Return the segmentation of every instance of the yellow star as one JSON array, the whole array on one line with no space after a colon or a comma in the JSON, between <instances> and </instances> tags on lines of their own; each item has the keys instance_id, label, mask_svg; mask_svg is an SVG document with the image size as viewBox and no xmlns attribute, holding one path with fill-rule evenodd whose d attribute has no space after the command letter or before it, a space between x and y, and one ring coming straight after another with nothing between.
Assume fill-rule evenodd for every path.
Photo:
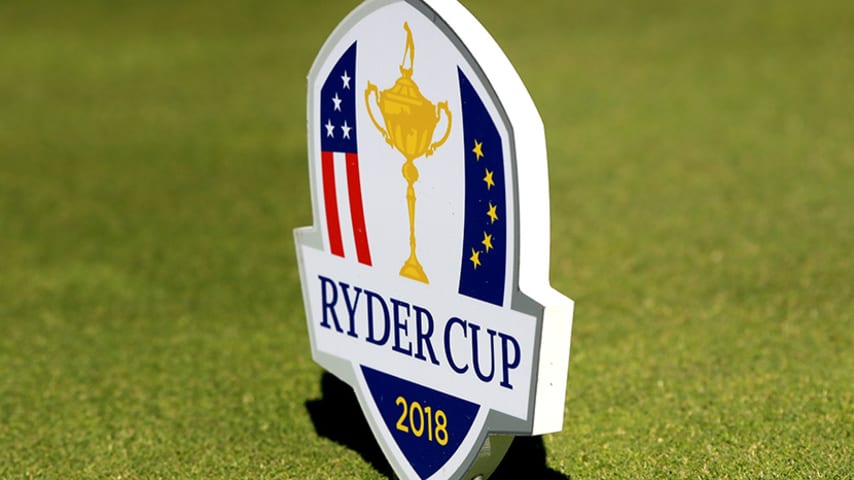
<instances>
[{"instance_id":1,"label":"yellow star","mask_svg":"<svg viewBox=\"0 0 854 480\"><path fill-rule=\"evenodd\" d=\"M480 267L481 263L479 259L479 256L481 252L476 250L472 247L472 255L469 259L473 264L475 270L479 265Z\"/></svg>"},{"instance_id":2,"label":"yellow star","mask_svg":"<svg viewBox=\"0 0 854 480\"><path fill-rule=\"evenodd\" d=\"M491 223L493 223L497 220L498 220L497 210L497 206L492 205L491 201L490 203L489 201L489 209L487 213L486 214L490 217L491 221Z\"/></svg>"},{"instance_id":3,"label":"yellow star","mask_svg":"<svg viewBox=\"0 0 854 480\"><path fill-rule=\"evenodd\" d=\"M486 183L489 191L491 187L495 185L493 178L493 176L494 172L492 172L487 169L485 169L485 173L486 175L483 179Z\"/></svg>"},{"instance_id":4,"label":"yellow star","mask_svg":"<svg viewBox=\"0 0 854 480\"><path fill-rule=\"evenodd\" d=\"M482 151L482 144L483 143L479 142L475 139L475 145L472 151L476 156L476 160L480 161L480 158L484 156L483 152Z\"/></svg>"},{"instance_id":5,"label":"yellow star","mask_svg":"<svg viewBox=\"0 0 854 480\"><path fill-rule=\"evenodd\" d=\"M488 234L484 231L484 238L482 242L481 243L485 246L485 250L487 253L492 249L494 248L492 244L492 240L493 236Z\"/></svg>"}]
</instances>

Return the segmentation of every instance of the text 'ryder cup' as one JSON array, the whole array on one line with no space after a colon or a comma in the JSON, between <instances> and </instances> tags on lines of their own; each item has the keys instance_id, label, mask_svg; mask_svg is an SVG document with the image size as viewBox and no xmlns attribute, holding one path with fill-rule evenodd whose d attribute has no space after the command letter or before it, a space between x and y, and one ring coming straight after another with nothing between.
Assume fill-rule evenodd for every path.
<instances>
[{"instance_id":1,"label":"text 'ryder cup'","mask_svg":"<svg viewBox=\"0 0 854 480\"><path fill-rule=\"evenodd\" d=\"M456 373L462 375L474 373L479 380L485 383L491 383L496 380L496 353L500 367L500 387L512 390L511 371L519 366L522 354L519 342L511 335L488 328L484 329L472 321L454 316L448 319L441 334L441 342L434 344L435 328L433 315L426 307L415 305L400 299L389 297L319 275L322 311L320 326L355 339L363 336L365 341L378 347L390 346L391 351L439 366L446 365ZM489 369L483 368L481 356L485 346L490 349ZM452 347L456 345L466 345L468 351L461 351ZM440 347L440 357L436 353L436 344ZM460 343L461 338L468 341Z\"/></svg>"}]
</instances>

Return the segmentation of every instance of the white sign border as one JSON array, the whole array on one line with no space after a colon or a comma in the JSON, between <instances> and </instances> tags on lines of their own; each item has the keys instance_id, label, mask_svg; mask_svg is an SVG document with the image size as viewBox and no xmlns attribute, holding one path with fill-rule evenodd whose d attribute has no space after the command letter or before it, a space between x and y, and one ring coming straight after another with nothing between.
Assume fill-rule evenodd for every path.
<instances>
[{"instance_id":1,"label":"white sign border","mask_svg":"<svg viewBox=\"0 0 854 480\"><path fill-rule=\"evenodd\" d=\"M512 310L528 313L540 319L537 326L534 358L539 360L534 367L527 420L523 420L491 411L482 424L479 417L475 424L485 425L473 445L487 446L487 435L538 435L562 430L574 303L549 285L549 254L550 242L548 172L544 126L537 110L520 77L494 39L468 10L456 0L367 0L350 13L329 36L316 58L325 59L340 39L370 13L384 6L404 1L418 10L434 23L455 44L485 87L510 135L510 164L513 168L516 220L513 227L516 234ZM494 462L490 461L488 452L473 447L460 464L459 471L449 472L441 468L433 477L461 476L469 463L476 468L483 460L484 473L492 472L510 444L498 438L493 445ZM318 227L321 223L316 179L313 168L309 168L314 225L294 230L296 245L323 248L323 239ZM312 354L315 361L353 387L361 381L351 361L317 351L312 343ZM412 473L411 468L392 450L397 447L385 437L378 437L382 448L396 472ZM378 417L368 411L371 400L366 388L354 388L373 431L381 433L386 426L377 424ZM313 109L315 92L309 87L308 115L309 161L320 157L314 146L312 122L318 115ZM309 73L309 79L317 78L320 61L316 60ZM304 303L308 309L308 289L303 288ZM302 270L304 260L300 251L298 258Z\"/></svg>"}]
</instances>

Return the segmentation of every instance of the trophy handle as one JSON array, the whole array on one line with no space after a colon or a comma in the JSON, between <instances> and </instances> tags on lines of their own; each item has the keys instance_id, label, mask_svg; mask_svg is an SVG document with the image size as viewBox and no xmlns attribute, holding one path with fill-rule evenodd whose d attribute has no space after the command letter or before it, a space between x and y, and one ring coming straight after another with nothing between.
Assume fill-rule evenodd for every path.
<instances>
[{"instance_id":1,"label":"trophy handle","mask_svg":"<svg viewBox=\"0 0 854 480\"><path fill-rule=\"evenodd\" d=\"M365 99L367 111L371 120L376 128L379 130L388 144L393 146L390 135L377 121L372 112L370 99L370 95L373 91L377 105L379 106L379 92L377 86L369 82L365 94Z\"/></svg>"},{"instance_id":2,"label":"trophy handle","mask_svg":"<svg viewBox=\"0 0 854 480\"><path fill-rule=\"evenodd\" d=\"M436 149L445 143L449 137L451 131L452 121L452 115L448 107L448 102L447 101L443 102L439 102L437 108L437 118L441 116L441 112L444 111L447 118L447 125L446 130L444 134L441 139L436 142L432 143L427 149L426 156L430 156L434 153Z\"/></svg>"}]
</instances>

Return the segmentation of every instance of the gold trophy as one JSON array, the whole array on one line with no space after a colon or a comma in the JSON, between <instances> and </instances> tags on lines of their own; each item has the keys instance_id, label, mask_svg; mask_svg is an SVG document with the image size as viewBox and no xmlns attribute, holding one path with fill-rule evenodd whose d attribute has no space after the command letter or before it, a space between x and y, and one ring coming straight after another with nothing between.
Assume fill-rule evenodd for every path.
<instances>
[{"instance_id":1,"label":"gold trophy","mask_svg":"<svg viewBox=\"0 0 854 480\"><path fill-rule=\"evenodd\" d=\"M451 129L452 118L447 102L440 102L435 106L421 94L417 85L412 79L414 64L415 49L412 33L408 23L404 23L404 28L407 34L403 60L400 66L401 76L390 89L379 92L377 86L369 82L365 94L365 99L369 116L388 144L402 153L405 158L401 173L407 182L407 191L406 195L409 217L410 239L410 254L399 272L401 276L409 278L429 284L429 280L416 256L415 217L415 205L416 199L414 184L420 177L414 161L423 155L428 157L448 139ZM447 128L442 138L435 142L430 143L443 110L447 118ZM372 92L385 124L385 129L378 123L372 112L370 98ZM407 53L409 54L409 68L405 68Z\"/></svg>"}]
</instances>

